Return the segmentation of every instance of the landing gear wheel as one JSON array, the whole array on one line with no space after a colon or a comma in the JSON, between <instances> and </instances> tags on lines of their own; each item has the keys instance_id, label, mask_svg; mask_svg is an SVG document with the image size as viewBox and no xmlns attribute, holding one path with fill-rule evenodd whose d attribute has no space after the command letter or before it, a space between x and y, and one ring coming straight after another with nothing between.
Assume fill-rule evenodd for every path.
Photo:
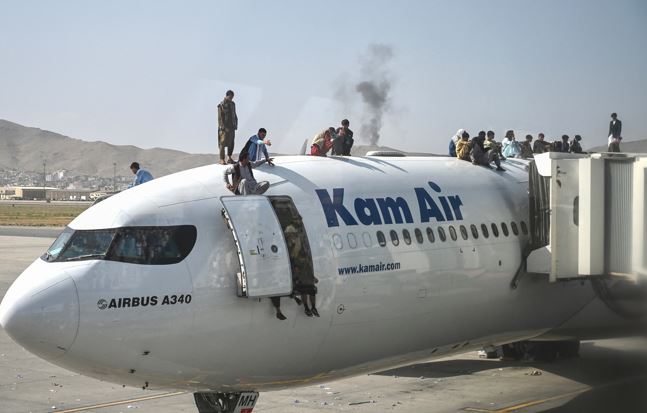
<instances>
[{"instance_id":1,"label":"landing gear wheel","mask_svg":"<svg viewBox=\"0 0 647 413\"><path fill-rule=\"evenodd\" d=\"M258 399L258 393L253 392L235 393L203 392L198 392L194 394L194 399L199 413L234 413L242 411L251 412Z\"/></svg>"}]
</instances>

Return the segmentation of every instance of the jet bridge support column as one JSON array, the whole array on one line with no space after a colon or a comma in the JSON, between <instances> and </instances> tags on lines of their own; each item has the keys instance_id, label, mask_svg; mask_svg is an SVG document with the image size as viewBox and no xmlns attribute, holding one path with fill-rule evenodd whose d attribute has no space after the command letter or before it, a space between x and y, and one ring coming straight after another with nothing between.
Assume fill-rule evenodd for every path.
<instances>
[{"instance_id":1,"label":"jet bridge support column","mask_svg":"<svg viewBox=\"0 0 647 413\"><path fill-rule=\"evenodd\" d=\"M556 281L595 276L621 276L637 282L641 276L643 282L647 276L647 219L645 215L645 207L647 203L647 154L594 154L588 155L557 153L552 152L535 156L535 168L529 173L551 179L548 193L539 185L530 185L530 203L549 206L549 213L537 213L531 221L531 233L545 233L546 227L550 236L533 239L533 250L527 258L527 273L549 274L550 281Z\"/></svg>"},{"instance_id":2,"label":"jet bridge support column","mask_svg":"<svg viewBox=\"0 0 647 413\"><path fill-rule=\"evenodd\" d=\"M578 274L586 276L604 274L604 217L605 213L604 190L604 161L600 159L586 158L579 160L579 199L577 211L578 239Z\"/></svg>"}]
</instances>

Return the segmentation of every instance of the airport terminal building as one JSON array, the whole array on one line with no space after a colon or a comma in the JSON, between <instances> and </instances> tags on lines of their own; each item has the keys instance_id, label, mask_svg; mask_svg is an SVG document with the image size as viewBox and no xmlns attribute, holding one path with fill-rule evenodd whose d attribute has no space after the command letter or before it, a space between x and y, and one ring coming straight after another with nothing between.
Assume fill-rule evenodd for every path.
<instances>
[{"instance_id":1,"label":"airport terminal building","mask_svg":"<svg viewBox=\"0 0 647 413\"><path fill-rule=\"evenodd\" d=\"M93 201L99 197L107 194L107 192L103 191L76 189L61 189L50 187L26 187L16 186L14 187L8 187L0 188L0 200L36 200L59 201Z\"/></svg>"}]
</instances>

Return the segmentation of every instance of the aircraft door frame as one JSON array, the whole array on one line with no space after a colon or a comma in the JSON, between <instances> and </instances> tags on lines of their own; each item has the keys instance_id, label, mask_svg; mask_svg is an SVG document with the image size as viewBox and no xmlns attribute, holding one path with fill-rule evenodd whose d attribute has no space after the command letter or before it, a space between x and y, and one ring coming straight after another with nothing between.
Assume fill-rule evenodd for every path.
<instances>
[{"instance_id":1,"label":"aircraft door frame","mask_svg":"<svg viewBox=\"0 0 647 413\"><path fill-rule=\"evenodd\" d=\"M287 246L281 225L270 201L266 196L251 196L221 196L220 200L223 206L222 213L235 241L240 265L240 271L237 275L237 295L241 297L256 298L280 296L286 296L292 294L292 270Z\"/></svg>"}]
</instances>

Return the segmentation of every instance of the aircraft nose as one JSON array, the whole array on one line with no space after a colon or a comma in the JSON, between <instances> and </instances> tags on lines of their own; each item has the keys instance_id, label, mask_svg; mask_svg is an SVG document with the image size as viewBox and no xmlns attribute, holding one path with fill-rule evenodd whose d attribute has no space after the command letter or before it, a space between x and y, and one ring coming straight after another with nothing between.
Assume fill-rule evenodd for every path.
<instances>
[{"instance_id":1,"label":"aircraft nose","mask_svg":"<svg viewBox=\"0 0 647 413\"><path fill-rule=\"evenodd\" d=\"M16 283L11 286L0 305L0 324L12 339L29 351L45 359L52 359L62 356L72 345L77 335L79 323L79 302L77 290L74 281L69 277L65 277L48 286L43 286L35 290L22 288Z\"/></svg>"}]
</instances>

